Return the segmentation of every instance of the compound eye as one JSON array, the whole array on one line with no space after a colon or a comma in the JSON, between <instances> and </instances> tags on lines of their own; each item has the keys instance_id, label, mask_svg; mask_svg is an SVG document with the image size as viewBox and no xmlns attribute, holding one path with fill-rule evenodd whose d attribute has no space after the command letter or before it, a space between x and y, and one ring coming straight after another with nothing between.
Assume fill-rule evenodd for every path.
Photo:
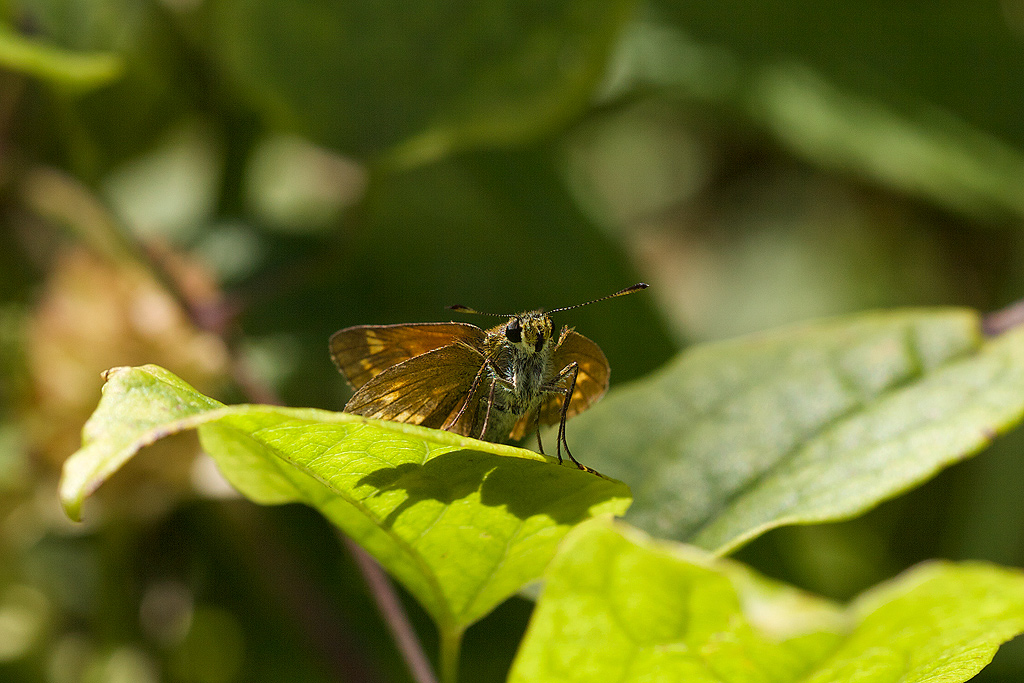
<instances>
[{"instance_id":1,"label":"compound eye","mask_svg":"<svg viewBox=\"0 0 1024 683\"><path fill-rule=\"evenodd\" d=\"M511 342L518 343L522 341L522 332L521 323L518 318L513 318L507 325L505 331L506 338Z\"/></svg>"}]
</instances>

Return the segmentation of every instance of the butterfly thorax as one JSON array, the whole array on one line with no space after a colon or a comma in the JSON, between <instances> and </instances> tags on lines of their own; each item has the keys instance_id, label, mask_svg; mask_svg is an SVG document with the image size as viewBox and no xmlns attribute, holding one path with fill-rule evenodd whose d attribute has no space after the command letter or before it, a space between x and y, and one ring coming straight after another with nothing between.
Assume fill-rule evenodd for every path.
<instances>
[{"instance_id":1,"label":"butterfly thorax","mask_svg":"<svg viewBox=\"0 0 1024 683\"><path fill-rule=\"evenodd\" d=\"M520 417L536 408L547 395L544 386L550 378L551 369L550 365L554 343L551 318L541 311L531 311L510 318L507 323L488 330L484 345L485 354L491 359L481 389L484 393L478 423L481 427L485 419L487 423L486 440L506 440L513 426ZM494 399L489 416L485 415L492 385Z\"/></svg>"}]
</instances>

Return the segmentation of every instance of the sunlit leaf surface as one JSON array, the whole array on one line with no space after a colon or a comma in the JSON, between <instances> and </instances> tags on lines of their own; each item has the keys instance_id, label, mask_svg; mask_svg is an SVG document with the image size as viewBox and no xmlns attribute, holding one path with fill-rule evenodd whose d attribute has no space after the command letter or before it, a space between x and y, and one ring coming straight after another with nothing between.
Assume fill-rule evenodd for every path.
<instances>
[{"instance_id":1,"label":"sunlit leaf surface","mask_svg":"<svg viewBox=\"0 0 1024 683\"><path fill-rule=\"evenodd\" d=\"M745 567L713 558L691 547L652 541L632 528L595 523L578 528L568 538L548 570L546 584L509 680L515 683L610 681L689 681L693 683L799 682L830 683L936 682L955 683L968 680L990 661L998 646L1024 630L1024 574L980 563L933 563L922 565L861 595L845 609L756 575Z\"/></svg>"}]
</instances>

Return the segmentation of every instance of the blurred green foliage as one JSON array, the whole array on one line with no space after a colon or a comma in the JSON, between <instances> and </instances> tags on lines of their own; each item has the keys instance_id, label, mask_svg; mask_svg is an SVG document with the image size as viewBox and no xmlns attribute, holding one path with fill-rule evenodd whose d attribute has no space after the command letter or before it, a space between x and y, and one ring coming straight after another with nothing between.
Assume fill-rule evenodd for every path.
<instances>
[{"instance_id":1,"label":"blurred green foliage","mask_svg":"<svg viewBox=\"0 0 1024 683\"><path fill-rule=\"evenodd\" d=\"M238 365L290 405L338 409L349 394L326 354L328 334L346 325L447 319L449 302L497 312L569 305L644 279L653 285L648 294L567 313L561 319L601 344L613 367L612 384L647 374L689 342L716 339L806 318L878 307L943 303L998 309L1024 292L1024 123L1022 95L1024 4L1017 0L964 3L669 1L409 3L328 0L0 0L0 680L13 681L409 680L349 558L325 539L331 530L309 511L209 501L226 494L187 438L154 447L99 496L85 526L71 526L56 509L56 473L98 397L101 371L110 366L158 362L222 401L255 400ZM1019 431L914 492L845 524L775 530L741 551L740 558L771 575L842 600L924 558L942 556L1024 564ZM528 607L513 601L470 630L463 661L464 680L503 680L522 634ZM979 679L1017 681L1024 673L1024 647L1011 642ZM407 599L420 633L433 638L425 616Z\"/></svg>"}]
</instances>

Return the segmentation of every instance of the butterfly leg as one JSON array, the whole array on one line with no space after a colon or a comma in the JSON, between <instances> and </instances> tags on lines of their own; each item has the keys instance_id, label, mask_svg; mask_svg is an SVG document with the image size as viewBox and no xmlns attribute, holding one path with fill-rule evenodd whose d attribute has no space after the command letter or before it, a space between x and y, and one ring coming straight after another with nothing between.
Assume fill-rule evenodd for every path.
<instances>
[{"instance_id":1,"label":"butterfly leg","mask_svg":"<svg viewBox=\"0 0 1024 683\"><path fill-rule=\"evenodd\" d=\"M537 441L540 454L544 455L544 451L541 439L540 420L541 412L542 412L540 408L538 408L536 413L535 428L536 426Z\"/></svg>"},{"instance_id":2,"label":"butterfly leg","mask_svg":"<svg viewBox=\"0 0 1024 683\"><path fill-rule=\"evenodd\" d=\"M485 362L477 373L465 398L459 410L454 417L447 420L441 429L449 430L457 424L467 409L472 400L472 398L479 387L487 365Z\"/></svg>"},{"instance_id":3,"label":"butterfly leg","mask_svg":"<svg viewBox=\"0 0 1024 683\"><path fill-rule=\"evenodd\" d=\"M486 371L489 367L492 372L492 380L488 404L487 417L490 414L496 383L510 384L497 375L498 371L490 359L485 359L474 379L467 394L458 411L440 427L445 430L452 430L459 422L470 405L474 405L473 411L478 410L479 402L474 403L473 398L482 383ZM472 437L475 431L471 425L467 430L458 432ZM485 416L485 424L481 435L485 434L487 418ZM472 421L476 423L476 415Z\"/></svg>"},{"instance_id":4,"label":"butterfly leg","mask_svg":"<svg viewBox=\"0 0 1024 683\"><path fill-rule=\"evenodd\" d=\"M556 450L560 465L562 461L561 450L563 446L569 458L579 469L589 470L577 461L571 453L566 440L566 432L565 425L567 418L567 413L574 391L579 369L578 363L574 360L561 371L553 384L569 378L568 386L554 390L564 395L560 416L560 420L556 445Z\"/></svg>"},{"instance_id":5,"label":"butterfly leg","mask_svg":"<svg viewBox=\"0 0 1024 683\"><path fill-rule=\"evenodd\" d=\"M490 387L485 417L479 438L484 441L487 431L492 407L494 403L494 399L495 387L497 383L497 379L492 379Z\"/></svg>"}]
</instances>

